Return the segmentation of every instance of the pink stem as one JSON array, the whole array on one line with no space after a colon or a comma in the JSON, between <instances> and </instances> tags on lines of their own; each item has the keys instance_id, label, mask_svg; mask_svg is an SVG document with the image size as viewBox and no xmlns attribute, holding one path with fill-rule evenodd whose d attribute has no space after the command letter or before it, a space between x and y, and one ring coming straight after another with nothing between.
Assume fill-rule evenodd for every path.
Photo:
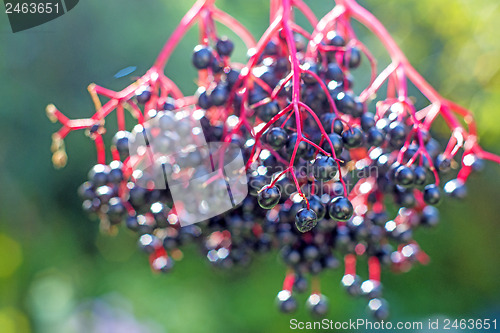
<instances>
[{"instance_id":1,"label":"pink stem","mask_svg":"<svg viewBox=\"0 0 500 333\"><path fill-rule=\"evenodd\" d=\"M157 69L163 69L172 53L184 35L190 27L195 21L201 11L211 0L198 0L182 19L180 23L166 43L157 58L153 67Z\"/></svg>"},{"instance_id":2,"label":"pink stem","mask_svg":"<svg viewBox=\"0 0 500 333\"><path fill-rule=\"evenodd\" d=\"M255 46L256 42L254 38L246 28L237 20L228 14L213 6L212 11L213 18L229 28L239 36L245 44L247 48L251 48Z\"/></svg>"}]
</instances>

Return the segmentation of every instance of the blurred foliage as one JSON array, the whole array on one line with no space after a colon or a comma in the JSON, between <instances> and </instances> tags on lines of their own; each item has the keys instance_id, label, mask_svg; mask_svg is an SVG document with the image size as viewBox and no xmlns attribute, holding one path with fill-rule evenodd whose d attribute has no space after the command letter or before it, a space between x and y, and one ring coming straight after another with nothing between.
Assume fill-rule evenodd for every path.
<instances>
[{"instance_id":1,"label":"blurred foliage","mask_svg":"<svg viewBox=\"0 0 500 333\"><path fill-rule=\"evenodd\" d=\"M68 321L82 302L115 294L128 301L128 309L140 322L156 322L164 332L280 332L289 330L289 317L281 315L274 309L273 298L280 287L284 273L284 265L273 255L257 259L250 269L229 274L212 270L195 248L189 248L173 274L162 276L151 274L146 257L136 250L134 235L124 229L115 238L99 235L97 224L82 214L76 191L95 159L93 146L82 133L71 134L67 141L69 164L64 170L53 170L50 157L50 134L58 128L46 119L43 107L52 101L70 117L87 117L93 110L86 89L87 83L94 82L113 89L121 89L130 82L130 77L116 79L112 76L127 65L139 67L131 76L142 74L152 64L157 52L193 1L84 0L73 10L59 19L28 31L12 34L5 15L0 15L1 96L0 129L0 332L81 332L68 328ZM445 96L473 110L485 148L500 154L500 3L496 0L385 0L362 0L364 4L385 24L418 70ZM488 162L485 172L472 178L469 187L469 198L463 203L447 201L441 205L442 223L435 231L418 231L417 238L433 260L430 264L399 276L385 272L386 297L392 305L393 319L419 319L439 314L461 318L493 316L500 304L499 221L500 167ZM365 300L352 300L339 289L340 271L322 276L324 292L331 300L330 318L337 320L364 317ZM238 18L257 36L264 31L268 23L268 0L218 0L219 6ZM198 35L193 29L181 43L166 71L186 93L194 91L194 71L186 62ZM377 56L385 54L375 39L359 26L360 36ZM334 2L310 0L309 4L319 16L327 12ZM366 77L361 68L355 75L361 87ZM296 317L300 320L310 319L303 307ZM243 61L245 52L240 46L236 58Z\"/></svg>"}]
</instances>

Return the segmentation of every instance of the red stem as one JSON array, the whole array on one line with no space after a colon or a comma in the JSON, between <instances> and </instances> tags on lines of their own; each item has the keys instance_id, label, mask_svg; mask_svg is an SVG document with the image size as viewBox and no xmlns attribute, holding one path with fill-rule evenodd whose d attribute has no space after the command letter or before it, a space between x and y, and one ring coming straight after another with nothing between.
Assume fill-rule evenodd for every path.
<instances>
[{"instance_id":1,"label":"red stem","mask_svg":"<svg viewBox=\"0 0 500 333\"><path fill-rule=\"evenodd\" d=\"M373 256L368 259L369 272L369 279L371 280L380 281L381 271L380 262L378 258L374 256Z\"/></svg>"},{"instance_id":2,"label":"red stem","mask_svg":"<svg viewBox=\"0 0 500 333\"><path fill-rule=\"evenodd\" d=\"M348 254L344 256L345 275L356 275L356 256L353 254Z\"/></svg>"}]
</instances>

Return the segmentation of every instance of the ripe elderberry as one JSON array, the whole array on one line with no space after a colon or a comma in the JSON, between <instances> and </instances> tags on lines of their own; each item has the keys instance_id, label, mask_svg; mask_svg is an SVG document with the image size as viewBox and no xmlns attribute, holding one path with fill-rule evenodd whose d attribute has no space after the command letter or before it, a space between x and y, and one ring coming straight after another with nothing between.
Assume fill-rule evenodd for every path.
<instances>
[{"instance_id":1,"label":"ripe elderberry","mask_svg":"<svg viewBox=\"0 0 500 333\"><path fill-rule=\"evenodd\" d=\"M279 127L273 127L267 132L266 137L266 143L268 143L272 148L276 150L280 150L286 143L288 138L288 135L285 130Z\"/></svg>"},{"instance_id":2,"label":"ripe elderberry","mask_svg":"<svg viewBox=\"0 0 500 333\"><path fill-rule=\"evenodd\" d=\"M313 294L308 297L308 298L306 303L307 307L312 314L318 316L324 316L327 314L328 310L328 302L325 296L320 294Z\"/></svg>"},{"instance_id":3,"label":"ripe elderberry","mask_svg":"<svg viewBox=\"0 0 500 333\"><path fill-rule=\"evenodd\" d=\"M231 56L232 53L234 49L234 45L233 42L226 37L223 37L216 42L216 47L217 53L221 56Z\"/></svg>"},{"instance_id":4,"label":"ripe elderberry","mask_svg":"<svg viewBox=\"0 0 500 333\"><path fill-rule=\"evenodd\" d=\"M352 217L354 209L351 203L347 198L343 197L335 197L329 202L328 206L328 210L330 218L335 220L342 221L347 221Z\"/></svg>"},{"instance_id":5,"label":"ripe elderberry","mask_svg":"<svg viewBox=\"0 0 500 333\"><path fill-rule=\"evenodd\" d=\"M265 209L270 209L277 205L280 199L281 195L279 188L276 186L264 186L259 192L257 198L258 198L258 202L261 207Z\"/></svg>"},{"instance_id":6,"label":"ripe elderberry","mask_svg":"<svg viewBox=\"0 0 500 333\"><path fill-rule=\"evenodd\" d=\"M395 170L395 175L394 173L396 183L399 185L406 187L413 185L415 177L413 170L409 167L405 166L398 166Z\"/></svg>"},{"instance_id":7,"label":"ripe elderberry","mask_svg":"<svg viewBox=\"0 0 500 333\"><path fill-rule=\"evenodd\" d=\"M431 205L435 205L439 203L441 198L441 194L439 189L436 185L432 184L428 185L424 188L424 200L427 204Z\"/></svg>"},{"instance_id":8,"label":"ripe elderberry","mask_svg":"<svg viewBox=\"0 0 500 333\"><path fill-rule=\"evenodd\" d=\"M364 138L363 133L359 128L355 127L345 131L342 133L342 137L344 144L347 148L356 148L362 146Z\"/></svg>"},{"instance_id":9,"label":"ripe elderberry","mask_svg":"<svg viewBox=\"0 0 500 333\"><path fill-rule=\"evenodd\" d=\"M208 47L203 45L197 45L194 49L193 51L192 60L194 67L200 70L202 69L206 69L211 65L214 60L214 57L211 48Z\"/></svg>"},{"instance_id":10,"label":"ripe elderberry","mask_svg":"<svg viewBox=\"0 0 500 333\"><path fill-rule=\"evenodd\" d=\"M295 299L292 295L290 291L286 290L281 290L278 294L276 302L278 307L281 312L288 313L294 313L297 308L297 303Z\"/></svg>"},{"instance_id":11,"label":"ripe elderberry","mask_svg":"<svg viewBox=\"0 0 500 333\"><path fill-rule=\"evenodd\" d=\"M312 166L313 170L313 174L316 179L320 181L328 181L332 180L335 176L338 170L337 165L335 161L332 157L325 156L321 156L314 161Z\"/></svg>"},{"instance_id":12,"label":"ripe elderberry","mask_svg":"<svg viewBox=\"0 0 500 333\"><path fill-rule=\"evenodd\" d=\"M316 226L317 222L317 216L313 209L301 208L296 214L295 220L295 224L298 230L303 233L307 232L311 230Z\"/></svg>"}]
</instances>

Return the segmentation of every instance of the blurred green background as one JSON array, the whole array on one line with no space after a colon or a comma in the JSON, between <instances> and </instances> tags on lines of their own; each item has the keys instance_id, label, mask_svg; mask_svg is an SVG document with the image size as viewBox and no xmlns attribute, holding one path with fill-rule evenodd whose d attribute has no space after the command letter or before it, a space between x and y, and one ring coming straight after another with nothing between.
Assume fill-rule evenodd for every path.
<instances>
[{"instance_id":1,"label":"blurred green background","mask_svg":"<svg viewBox=\"0 0 500 333\"><path fill-rule=\"evenodd\" d=\"M59 128L46 119L44 107L53 101L68 117L88 117L93 108L85 87L92 82L118 90L131 83L131 77L115 79L113 74L128 66L138 66L134 75L142 75L153 62L162 45L193 1L86 0L66 15L34 29L12 34L5 13L0 14L0 333L25 332L284 332L289 331L289 317L280 314L274 307L274 298L282 283L285 267L274 254L256 260L250 269L229 274L213 270L194 248L187 248L184 259L175 266L175 273L165 276L151 274L146 257L136 250L135 236L125 229L115 237L99 235L96 221L89 220L81 210L76 191L95 159L93 144L80 132L70 135L66 141L69 162L66 168L57 171L51 165L50 134ZM417 232L416 238L433 260L428 266L421 266L404 275L383 274L386 298L390 301L393 320L419 320L437 315L455 318L495 318L500 314L500 239L498 232L500 217L500 166L488 163L485 171L470 178L468 199L464 202L448 200L440 205L442 223L434 230ZM498 154L500 136L500 3L496 0L385 0L361 0L384 23L418 70L445 96L473 110L484 147ZM330 319L365 318L365 300L348 298L339 287L341 271L322 275L323 291L331 301ZM258 37L268 25L268 0L217 0L218 6L238 18ZM167 68L167 74L187 93L194 91L195 72L187 62L198 35L194 29L183 40ZM307 0L317 15L321 16L331 9L333 1ZM377 41L356 25L363 41L378 55L384 55ZM366 81L366 67L355 72L358 88ZM309 320L303 305L296 317L300 320ZM245 53L240 46L234 57L243 61ZM298 299L304 305L307 294Z\"/></svg>"}]
</instances>

